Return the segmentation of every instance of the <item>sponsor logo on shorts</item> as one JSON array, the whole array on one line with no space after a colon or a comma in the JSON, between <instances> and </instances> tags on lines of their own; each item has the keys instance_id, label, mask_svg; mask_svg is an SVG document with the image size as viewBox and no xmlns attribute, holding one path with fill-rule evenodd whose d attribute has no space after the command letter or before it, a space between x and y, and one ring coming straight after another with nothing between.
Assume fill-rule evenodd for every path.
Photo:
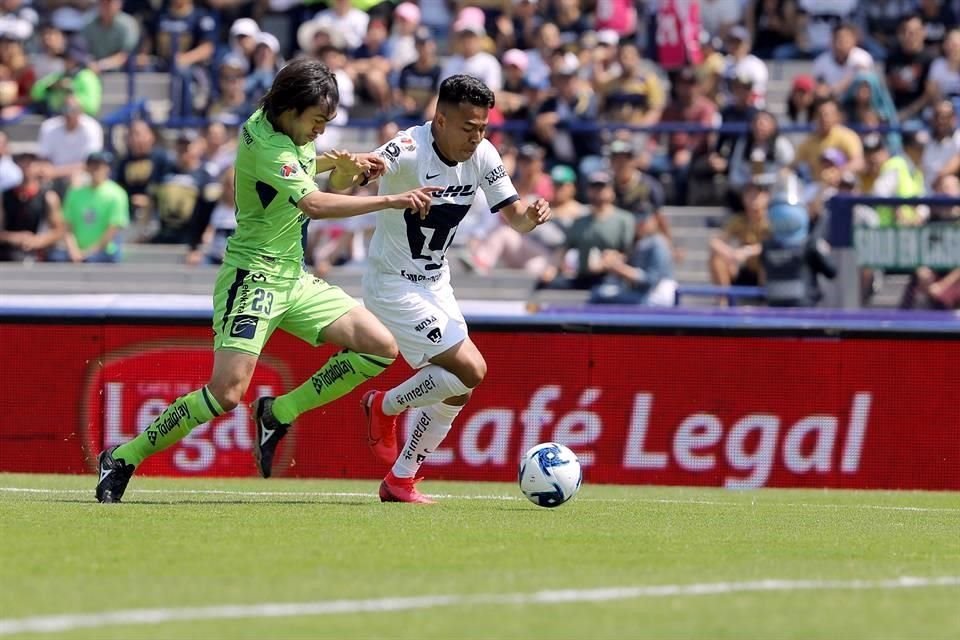
<instances>
[{"instance_id":1,"label":"sponsor logo on shorts","mask_svg":"<svg viewBox=\"0 0 960 640\"><path fill-rule=\"evenodd\" d=\"M428 338L432 343L438 344L441 342L442 338L441 330L438 328L434 328L427 333Z\"/></svg>"},{"instance_id":2,"label":"sponsor logo on shorts","mask_svg":"<svg viewBox=\"0 0 960 640\"><path fill-rule=\"evenodd\" d=\"M431 315L431 316L423 320L417 324L414 329L417 333L422 332L426 328L437 321L436 316Z\"/></svg>"},{"instance_id":3,"label":"sponsor logo on shorts","mask_svg":"<svg viewBox=\"0 0 960 640\"><path fill-rule=\"evenodd\" d=\"M230 336L245 339L252 339L255 337L259 320L257 317L248 315L237 315L234 319L231 327Z\"/></svg>"}]
</instances>

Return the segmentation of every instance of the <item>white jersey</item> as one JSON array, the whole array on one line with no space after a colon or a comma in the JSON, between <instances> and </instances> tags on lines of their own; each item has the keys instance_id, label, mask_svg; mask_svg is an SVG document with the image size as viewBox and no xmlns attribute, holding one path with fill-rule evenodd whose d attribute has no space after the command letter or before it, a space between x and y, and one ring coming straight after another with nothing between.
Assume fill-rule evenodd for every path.
<instances>
[{"instance_id":1,"label":"white jersey","mask_svg":"<svg viewBox=\"0 0 960 640\"><path fill-rule=\"evenodd\" d=\"M483 191L493 213L520 198L505 170L499 153L489 141L484 138L470 159L462 163L450 162L442 157L435 145L430 122L403 131L376 151L386 163L386 174L380 178L379 195L395 195L423 186L443 187L443 191L434 194L432 206L426 219L422 220L417 212L378 211L376 229L369 249L371 269L382 274L399 275L412 282L431 287L449 282L449 270L445 254L452 242L458 226L469 210L479 189Z\"/></svg>"}]
</instances>

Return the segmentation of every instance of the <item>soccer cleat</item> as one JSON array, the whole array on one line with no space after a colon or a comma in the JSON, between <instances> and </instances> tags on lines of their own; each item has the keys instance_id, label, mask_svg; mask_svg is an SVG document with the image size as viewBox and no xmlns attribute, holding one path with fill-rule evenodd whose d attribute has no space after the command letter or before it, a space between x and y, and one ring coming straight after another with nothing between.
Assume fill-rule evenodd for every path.
<instances>
[{"instance_id":1,"label":"soccer cleat","mask_svg":"<svg viewBox=\"0 0 960 640\"><path fill-rule=\"evenodd\" d=\"M99 478L95 493L98 502L105 503L120 503L124 493L135 469L134 465L129 465L122 459L115 459L112 454L117 446L101 452L98 457L98 466Z\"/></svg>"},{"instance_id":2,"label":"soccer cleat","mask_svg":"<svg viewBox=\"0 0 960 640\"><path fill-rule=\"evenodd\" d=\"M398 450L396 434L397 428L397 416L391 416L384 413L382 408L384 393L379 391L369 391L362 397L361 404L366 418L367 436L367 442L375 457L386 464L393 464L397 458Z\"/></svg>"},{"instance_id":3,"label":"soccer cleat","mask_svg":"<svg viewBox=\"0 0 960 640\"><path fill-rule=\"evenodd\" d=\"M277 446L286 434L290 425L280 423L278 419L273 415L272 408L275 397L262 397L253 402L254 418L256 426L256 435L253 445L253 453L258 471L263 478L271 478L273 461Z\"/></svg>"},{"instance_id":4,"label":"soccer cleat","mask_svg":"<svg viewBox=\"0 0 960 640\"><path fill-rule=\"evenodd\" d=\"M421 493L417 490L416 485L423 478L397 478L391 470L382 482L379 489L379 495L382 502L397 502L423 504L437 504L434 500Z\"/></svg>"}]
</instances>

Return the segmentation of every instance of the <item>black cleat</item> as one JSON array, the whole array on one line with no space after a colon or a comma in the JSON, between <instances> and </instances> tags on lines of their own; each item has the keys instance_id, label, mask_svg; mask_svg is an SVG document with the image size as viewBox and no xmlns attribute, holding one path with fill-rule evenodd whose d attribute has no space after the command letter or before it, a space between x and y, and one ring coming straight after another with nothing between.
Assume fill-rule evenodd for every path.
<instances>
[{"instance_id":1,"label":"black cleat","mask_svg":"<svg viewBox=\"0 0 960 640\"><path fill-rule=\"evenodd\" d=\"M254 441L253 452L258 471L263 478L271 477L273 460L277 446L286 434L290 425L280 423L273 414L272 407L275 397L263 397L256 400L252 406L254 410L254 419L256 426L256 436Z\"/></svg>"},{"instance_id":2,"label":"black cleat","mask_svg":"<svg viewBox=\"0 0 960 640\"><path fill-rule=\"evenodd\" d=\"M120 503L122 497L133 474L135 467L126 463L123 459L115 459L112 454L117 446L101 452L98 457L98 465L99 479L95 493L97 500L102 503Z\"/></svg>"}]
</instances>

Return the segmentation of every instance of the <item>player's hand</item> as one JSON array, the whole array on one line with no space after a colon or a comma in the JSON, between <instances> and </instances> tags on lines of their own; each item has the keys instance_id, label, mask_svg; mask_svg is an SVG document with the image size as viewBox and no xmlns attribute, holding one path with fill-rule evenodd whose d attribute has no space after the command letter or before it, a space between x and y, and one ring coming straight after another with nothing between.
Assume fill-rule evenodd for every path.
<instances>
[{"instance_id":1,"label":"player's hand","mask_svg":"<svg viewBox=\"0 0 960 640\"><path fill-rule=\"evenodd\" d=\"M341 174L349 176L356 176L363 172L358 155L344 150L330 150L324 153L322 157L332 162L334 170Z\"/></svg>"},{"instance_id":2,"label":"player's hand","mask_svg":"<svg viewBox=\"0 0 960 640\"><path fill-rule=\"evenodd\" d=\"M525 217L532 222L535 226L539 226L551 219L552 215L552 211L548 202L544 198L540 198L529 205L525 212Z\"/></svg>"},{"instance_id":3,"label":"player's hand","mask_svg":"<svg viewBox=\"0 0 960 640\"><path fill-rule=\"evenodd\" d=\"M421 219L427 218L432 201L433 194L443 190L443 187L431 186L424 186L410 191L392 196L390 196L390 206L394 208L407 210L408 209L418 213Z\"/></svg>"},{"instance_id":4,"label":"player's hand","mask_svg":"<svg viewBox=\"0 0 960 640\"><path fill-rule=\"evenodd\" d=\"M373 153L360 153L355 155L360 166L362 172L365 176L367 180L375 180L386 174L386 164L384 160L380 155Z\"/></svg>"}]
</instances>

